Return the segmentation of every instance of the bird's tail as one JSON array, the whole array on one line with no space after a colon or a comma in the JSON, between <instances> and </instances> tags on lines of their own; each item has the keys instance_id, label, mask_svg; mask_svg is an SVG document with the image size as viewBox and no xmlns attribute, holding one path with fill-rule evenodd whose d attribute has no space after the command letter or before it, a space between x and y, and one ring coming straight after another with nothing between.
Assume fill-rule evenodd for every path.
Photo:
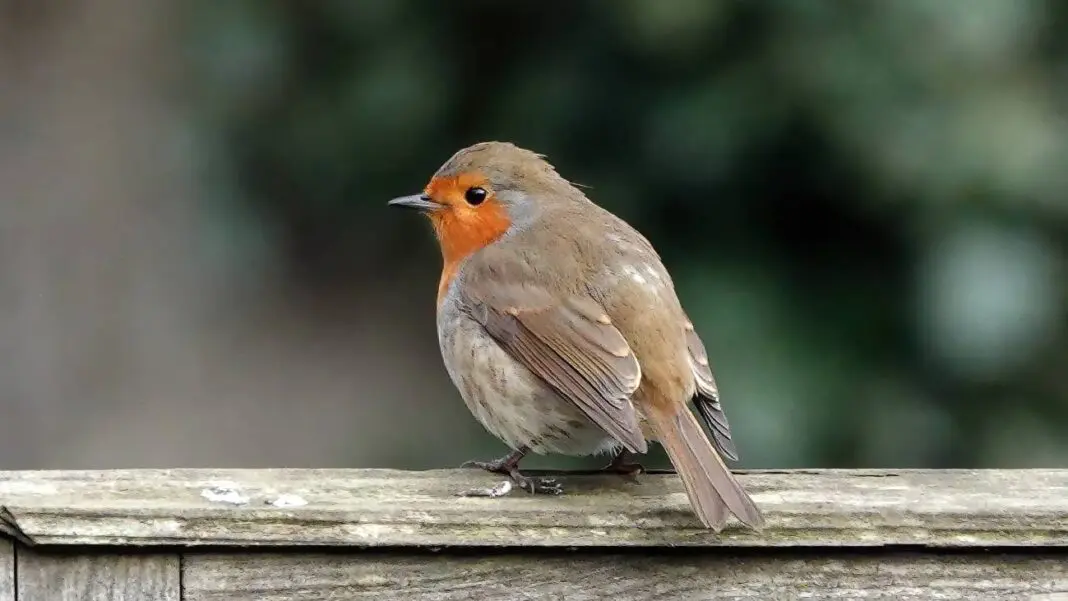
<instances>
[{"instance_id":1,"label":"bird's tail","mask_svg":"<svg viewBox=\"0 0 1068 601\"><path fill-rule=\"evenodd\" d=\"M765 521L760 510L733 475L707 438L695 416L687 407L682 407L675 415L664 414L660 411L649 411L648 420L682 480L688 497L695 512L705 526L719 532L725 524L729 513L733 513L740 521L754 529L761 529Z\"/></svg>"}]
</instances>

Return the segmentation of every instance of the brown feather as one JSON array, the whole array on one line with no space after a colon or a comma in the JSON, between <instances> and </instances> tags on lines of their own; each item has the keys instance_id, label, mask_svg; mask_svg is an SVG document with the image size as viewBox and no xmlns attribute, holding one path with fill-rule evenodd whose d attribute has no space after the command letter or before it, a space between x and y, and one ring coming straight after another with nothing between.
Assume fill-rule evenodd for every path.
<instances>
[{"instance_id":1,"label":"brown feather","mask_svg":"<svg viewBox=\"0 0 1068 601\"><path fill-rule=\"evenodd\" d=\"M724 457L736 462L739 457L730 431L730 427L719 397L718 388L710 368L706 348L688 320L685 325L690 361L696 382L697 393L694 400L695 406L711 431L716 448Z\"/></svg>"},{"instance_id":2,"label":"brown feather","mask_svg":"<svg viewBox=\"0 0 1068 601\"><path fill-rule=\"evenodd\" d=\"M673 415L653 411L647 418L681 478L688 497L695 512L705 526L720 532L726 522L728 513L732 513L745 524L758 530L764 526L764 519L760 510L735 478L706 437L693 413L685 408Z\"/></svg>"},{"instance_id":3,"label":"brown feather","mask_svg":"<svg viewBox=\"0 0 1068 601\"><path fill-rule=\"evenodd\" d=\"M530 286L488 286L484 283L479 290L465 290L467 310L506 351L566 399L574 403L591 420L633 452L646 453L648 448L630 398L641 382L641 369L624 338L592 301L571 299L555 303L542 291Z\"/></svg>"},{"instance_id":4,"label":"brown feather","mask_svg":"<svg viewBox=\"0 0 1068 601\"><path fill-rule=\"evenodd\" d=\"M537 154L508 143L486 142L460 150L439 169L426 193L440 206L431 209L445 262L439 293L439 333L444 341L459 327L471 348L492 349L482 358L504 363L501 351L519 365L477 365L476 373L459 373L465 400L489 429L515 443L535 442L548 429L536 421L566 408L574 418L584 415L594 424L556 421L555 428L603 431L632 451L646 452L646 435L663 443L702 522L719 530L731 512L755 529L763 525L763 517L722 461L738 457L703 344L685 315L670 276L649 240L625 222L593 202ZM486 201L468 207L465 189L474 184L488 192ZM446 357L452 373L463 370L463 353L452 344ZM687 406L691 399L712 433L707 438L698 417ZM527 380L536 380L546 394L532 393ZM605 440L598 437L585 448L601 449ZM517 399L490 399L514 390ZM483 334L493 339L492 347L477 342ZM456 319L457 310L474 319ZM510 418L528 423L504 424Z\"/></svg>"}]
</instances>

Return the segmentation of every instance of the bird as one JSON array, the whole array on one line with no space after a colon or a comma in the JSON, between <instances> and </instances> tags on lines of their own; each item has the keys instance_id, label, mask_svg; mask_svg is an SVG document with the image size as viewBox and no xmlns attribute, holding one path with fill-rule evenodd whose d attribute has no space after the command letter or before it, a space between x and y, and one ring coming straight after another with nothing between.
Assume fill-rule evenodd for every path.
<instances>
[{"instance_id":1,"label":"bird","mask_svg":"<svg viewBox=\"0 0 1068 601\"><path fill-rule=\"evenodd\" d=\"M764 527L763 513L724 462L739 458L704 344L683 308L662 259L647 238L622 219L591 200L542 155L509 142L483 141L460 149L436 170L420 193L391 199L387 205L418 211L428 218L444 261L437 289L436 316L439 347L446 370L468 409L482 426L512 449L508 455L492 461L468 461L465 465L508 476L507 481L530 493L558 494L563 491L556 479L526 477L518 467L528 453L613 457L603 471L634 475L645 470L635 457L648 452L650 442L660 442L680 478L693 512L704 527L720 533L732 514L744 525L759 531ZM708 426L707 436L698 417Z\"/></svg>"}]
</instances>

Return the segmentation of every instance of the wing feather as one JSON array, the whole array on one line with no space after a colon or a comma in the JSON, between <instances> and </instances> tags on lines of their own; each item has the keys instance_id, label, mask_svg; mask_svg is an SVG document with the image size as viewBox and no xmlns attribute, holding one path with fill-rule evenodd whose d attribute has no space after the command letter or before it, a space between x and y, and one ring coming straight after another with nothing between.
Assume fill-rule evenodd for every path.
<instances>
[{"instance_id":1,"label":"wing feather","mask_svg":"<svg viewBox=\"0 0 1068 601\"><path fill-rule=\"evenodd\" d=\"M739 457L731 435L730 427L719 397L718 387L710 368L706 348L691 323L687 321L685 325L688 349L690 354L690 361L697 385L697 394L694 402L698 411L710 429L716 449L728 459L736 461Z\"/></svg>"},{"instance_id":2,"label":"wing feather","mask_svg":"<svg viewBox=\"0 0 1068 601\"><path fill-rule=\"evenodd\" d=\"M505 350L555 390L563 398L573 403L588 417L632 452L646 453L647 445L630 398L641 382L641 368L630 347L600 306L588 299L573 298L557 301L543 290L529 285L505 285L482 282L477 290L465 289L467 310Z\"/></svg>"}]
</instances>

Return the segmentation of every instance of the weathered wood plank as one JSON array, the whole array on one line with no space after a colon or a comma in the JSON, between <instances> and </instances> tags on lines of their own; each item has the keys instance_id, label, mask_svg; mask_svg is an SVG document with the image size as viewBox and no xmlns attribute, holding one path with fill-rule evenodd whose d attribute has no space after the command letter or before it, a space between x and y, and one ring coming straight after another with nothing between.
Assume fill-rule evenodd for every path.
<instances>
[{"instance_id":1,"label":"weathered wood plank","mask_svg":"<svg viewBox=\"0 0 1068 601\"><path fill-rule=\"evenodd\" d=\"M185 601L323 601L332 600L421 601L545 599L633 601L646 600L756 600L797 599L972 600L987 599L1008 600L1057 599L1055 593L1068 591L1068 557L1062 554L963 554L851 553L831 550L819 555L789 551L731 554L702 551L604 555L599 553L529 554L507 553L494 556L466 556L367 552L359 554L187 554L184 564Z\"/></svg>"},{"instance_id":2,"label":"weathered wood plank","mask_svg":"<svg viewBox=\"0 0 1068 601\"><path fill-rule=\"evenodd\" d=\"M0 601L16 601L15 592L15 555L14 544L11 540L0 538Z\"/></svg>"},{"instance_id":3,"label":"weathered wood plank","mask_svg":"<svg viewBox=\"0 0 1068 601\"><path fill-rule=\"evenodd\" d=\"M760 534L732 527L717 535L698 526L676 475L645 475L637 485L615 476L571 476L562 478L567 492L559 497L531 496L520 492L498 499L456 497L454 492L497 482L492 475L476 470L409 472L386 470L277 470L145 470L54 472L0 472L0 501L10 527L29 540L46 544L401 545L606 546L690 545L705 546L876 546L889 544L958 547L999 545L1018 546L1068 546L1068 470L892 471L812 471L747 473L739 477L767 514L768 527ZM282 508L267 504L282 494L295 495L308 504ZM229 486L244 505L232 505L219 486Z\"/></svg>"},{"instance_id":4,"label":"weathered wood plank","mask_svg":"<svg viewBox=\"0 0 1068 601\"><path fill-rule=\"evenodd\" d=\"M165 554L95 553L83 555L61 552L46 553L23 548L18 552L18 599L58 601L98 601L103 598L112 601L181 601L181 575L177 554Z\"/></svg>"}]
</instances>

